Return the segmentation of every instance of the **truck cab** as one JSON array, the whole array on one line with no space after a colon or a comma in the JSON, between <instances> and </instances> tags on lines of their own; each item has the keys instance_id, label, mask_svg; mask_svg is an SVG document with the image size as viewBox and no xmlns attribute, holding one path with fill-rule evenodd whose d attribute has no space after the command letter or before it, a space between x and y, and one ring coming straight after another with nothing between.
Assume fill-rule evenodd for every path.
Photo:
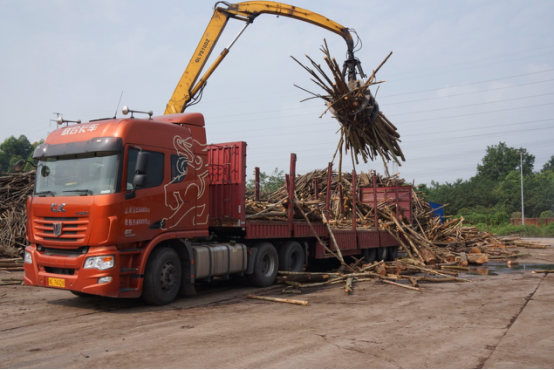
<instances>
[{"instance_id":1,"label":"truck cab","mask_svg":"<svg viewBox=\"0 0 554 370\"><path fill-rule=\"evenodd\" d=\"M204 120L200 113L166 115L149 119L114 119L94 121L60 128L51 133L43 144L37 146L33 157L38 162L34 195L28 199L27 229L30 246L26 248L25 283L29 285L62 288L81 293L115 297L136 297L140 296L148 256L154 246L165 241L208 237L208 169Z\"/></svg>"}]
</instances>

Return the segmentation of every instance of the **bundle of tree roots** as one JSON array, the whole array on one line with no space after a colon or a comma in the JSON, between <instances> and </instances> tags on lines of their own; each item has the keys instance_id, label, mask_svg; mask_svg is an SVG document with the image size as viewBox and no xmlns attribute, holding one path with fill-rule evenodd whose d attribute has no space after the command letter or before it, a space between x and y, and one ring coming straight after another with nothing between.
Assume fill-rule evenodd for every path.
<instances>
[{"instance_id":1,"label":"bundle of tree roots","mask_svg":"<svg viewBox=\"0 0 554 370\"><path fill-rule=\"evenodd\" d=\"M301 89L326 102L328 107L324 112L331 111L339 122L341 136L335 154L339 152L340 156L339 167L342 160L342 151L346 152L351 149L353 161L357 161L360 154L366 164L369 159L373 160L380 154L384 162L393 160L400 165L400 160L405 161L404 155L399 145L400 137L396 127L379 110L378 104L368 88L385 81L376 81L375 77L377 72L390 56L392 51L366 81L347 81L341 69L335 59L331 57L326 41L321 50L324 54L324 60L331 73L330 77L320 65L307 56L313 68L307 67L294 58L293 59L311 74L313 82L325 91L324 95L311 92L305 89Z\"/></svg>"},{"instance_id":2,"label":"bundle of tree roots","mask_svg":"<svg viewBox=\"0 0 554 370\"><path fill-rule=\"evenodd\" d=\"M26 239L26 222L27 218L26 211L26 206L27 198L33 193L35 172L18 174L11 174L6 176L0 177L0 257L19 257L24 247L29 244Z\"/></svg>"}]
</instances>

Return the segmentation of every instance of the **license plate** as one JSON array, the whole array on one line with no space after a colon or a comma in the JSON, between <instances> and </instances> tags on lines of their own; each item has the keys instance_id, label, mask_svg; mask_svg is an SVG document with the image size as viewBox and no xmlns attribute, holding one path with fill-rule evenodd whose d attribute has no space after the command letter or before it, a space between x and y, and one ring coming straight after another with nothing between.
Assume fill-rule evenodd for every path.
<instances>
[{"instance_id":1,"label":"license plate","mask_svg":"<svg viewBox=\"0 0 554 370\"><path fill-rule=\"evenodd\" d=\"M48 278L48 284L49 286L56 287L65 288L65 279L57 278Z\"/></svg>"}]
</instances>

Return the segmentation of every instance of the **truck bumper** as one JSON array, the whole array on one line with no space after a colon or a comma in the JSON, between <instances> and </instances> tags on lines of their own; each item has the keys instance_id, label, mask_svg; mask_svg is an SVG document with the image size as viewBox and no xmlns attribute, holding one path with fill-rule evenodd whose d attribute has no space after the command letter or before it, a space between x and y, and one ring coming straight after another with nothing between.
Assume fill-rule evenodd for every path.
<instances>
[{"instance_id":1,"label":"truck bumper","mask_svg":"<svg viewBox=\"0 0 554 370\"><path fill-rule=\"evenodd\" d=\"M119 274L120 268L120 254L115 246L111 246L90 248L89 253L71 256L65 255L59 255L38 251L35 244L32 244L26 248L26 252L30 253L32 258L32 263L24 263L24 285L37 286L74 291L90 294L111 297L119 297L120 278ZM115 266L107 270L89 269L83 269L86 258L95 256L115 256ZM99 282L99 278L104 278L109 282Z\"/></svg>"}]
</instances>

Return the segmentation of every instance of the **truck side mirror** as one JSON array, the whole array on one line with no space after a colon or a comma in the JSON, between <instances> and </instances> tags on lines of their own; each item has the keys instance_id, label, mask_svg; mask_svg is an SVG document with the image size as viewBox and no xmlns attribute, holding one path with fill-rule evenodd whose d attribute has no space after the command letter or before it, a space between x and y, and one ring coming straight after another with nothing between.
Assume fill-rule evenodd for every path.
<instances>
[{"instance_id":1,"label":"truck side mirror","mask_svg":"<svg viewBox=\"0 0 554 370\"><path fill-rule=\"evenodd\" d=\"M133 185L136 187L145 187L146 185L147 179L147 175L145 174L135 174L133 181Z\"/></svg>"},{"instance_id":2,"label":"truck side mirror","mask_svg":"<svg viewBox=\"0 0 554 370\"><path fill-rule=\"evenodd\" d=\"M131 193L127 193L125 196L126 199L131 199L135 197L135 191L138 187L142 187L146 186L147 180L147 174L149 158L149 153L142 150L138 152L135 167L135 175L133 179L133 183L134 187Z\"/></svg>"},{"instance_id":3,"label":"truck side mirror","mask_svg":"<svg viewBox=\"0 0 554 370\"><path fill-rule=\"evenodd\" d=\"M26 164L26 160L25 159L21 159L15 163L14 166L14 170L15 172L19 172L23 171L24 168Z\"/></svg>"},{"instance_id":4,"label":"truck side mirror","mask_svg":"<svg viewBox=\"0 0 554 370\"><path fill-rule=\"evenodd\" d=\"M149 157L149 153L144 151L140 151L137 156L137 158L135 168L135 174L143 175L147 175Z\"/></svg>"}]
</instances>

